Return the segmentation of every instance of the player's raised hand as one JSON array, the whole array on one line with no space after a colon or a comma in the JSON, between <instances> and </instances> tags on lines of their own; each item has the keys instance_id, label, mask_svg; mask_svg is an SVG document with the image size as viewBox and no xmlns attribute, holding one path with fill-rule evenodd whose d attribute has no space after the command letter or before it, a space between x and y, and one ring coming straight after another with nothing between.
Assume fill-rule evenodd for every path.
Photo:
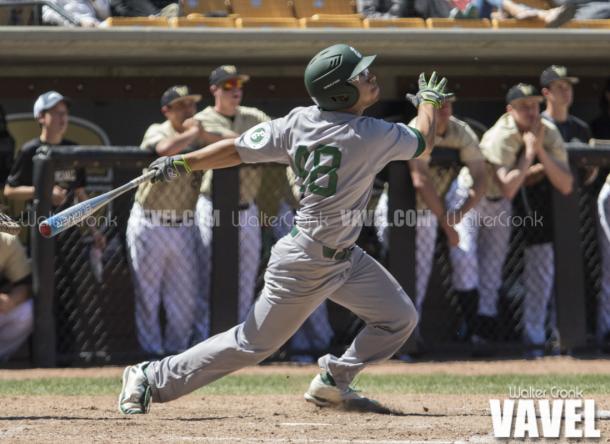
<instances>
[{"instance_id":1,"label":"player's raised hand","mask_svg":"<svg viewBox=\"0 0 610 444\"><path fill-rule=\"evenodd\" d=\"M151 163L148 168L151 171L155 171L155 174L151 180L151 182L169 182L182 175L191 173L191 169L183 155L175 155L177 156L161 157Z\"/></svg>"},{"instance_id":2,"label":"player's raised hand","mask_svg":"<svg viewBox=\"0 0 610 444\"><path fill-rule=\"evenodd\" d=\"M445 91L447 80L444 76L439 82L436 72L433 72L428 81L426 82L425 73L420 74L418 82L419 89L416 95L411 94L407 94L406 97L416 108L423 103L430 103L436 108L441 108L439 107L454 95Z\"/></svg>"}]
</instances>

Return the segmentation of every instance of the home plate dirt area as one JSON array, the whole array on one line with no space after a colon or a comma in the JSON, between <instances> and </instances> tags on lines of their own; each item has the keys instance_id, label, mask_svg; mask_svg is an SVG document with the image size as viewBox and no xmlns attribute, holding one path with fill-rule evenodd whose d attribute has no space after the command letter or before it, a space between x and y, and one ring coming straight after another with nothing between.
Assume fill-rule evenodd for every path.
<instances>
[{"instance_id":1,"label":"home plate dirt area","mask_svg":"<svg viewBox=\"0 0 610 444\"><path fill-rule=\"evenodd\" d=\"M98 378L110 381L110 392L116 384L117 392L96 395L44 394L3 394L0 400L0 442L31 443L72 443L99 442L162 443L185 442L220 443L363 443L464 442L494 442L489 405L489 398L507 398L509 392L476 394L402 393L370 390L363 384L359 384L366 394L378 400L383 407L380 411L350 411L317 407L304 401L301 393L281 394L212 394L198 392L166 404L153 404L149 415L122 416L116 409L122 367L79 369L36 369L0 370L0 384L21 384L30 380L71 381L75 378ZM372 375L398 375L407 379L425 375L459 375L487 377L495 375L547 375L551 378L563 375L598 375L604 377L610 374L610 362L604 359L584 360L561 357L535 361L451 362L405 364L396 362L368 367L365 372ZM285 375L287 379L314 376L318 369L313 366L270 365L244 369L236 375L269 376ZM605 389L591 395L600 411L610 410L610 395ZM610 420L600 418L595 424L601 432L600 442L610 442Z\"/></svg>"}]
</instances>

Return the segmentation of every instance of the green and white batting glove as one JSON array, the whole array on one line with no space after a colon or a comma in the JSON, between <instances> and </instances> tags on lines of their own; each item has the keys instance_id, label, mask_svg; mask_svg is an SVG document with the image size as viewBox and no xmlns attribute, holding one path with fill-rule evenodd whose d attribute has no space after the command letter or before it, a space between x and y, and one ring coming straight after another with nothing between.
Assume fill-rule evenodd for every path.
<instances>
[{"instance_id":1,"label":"green and white batting glove","mask_svg":"<svg viewBox=\"0 0 610 444\"><path fill-rule=\"evenodd\" d=\"M148 168L150 170L155 171L155 174L151 180L151 182L169 182L184 174L190 174L192 171L185 158L183 155L175 155L177 156L165 157L160 157L151 163Z\"/></svg>"},{"instance_id":2,"label":"green and white batting glove","mask_svg":"<svg viewBox=\"0 0 610 444\"><path fill-rule=\"evenodd\" d=\"M426 82L425 73L421 73L418 81L419 89L416 95L411 94L407 94L406 97L416 108L423 103L429 103L438 108L449 99L453 96L453 94L444 92L448 79L444 78L437 82L437 76L436 72L433 72L428 82Z\"/></svg>"}]
</instances>

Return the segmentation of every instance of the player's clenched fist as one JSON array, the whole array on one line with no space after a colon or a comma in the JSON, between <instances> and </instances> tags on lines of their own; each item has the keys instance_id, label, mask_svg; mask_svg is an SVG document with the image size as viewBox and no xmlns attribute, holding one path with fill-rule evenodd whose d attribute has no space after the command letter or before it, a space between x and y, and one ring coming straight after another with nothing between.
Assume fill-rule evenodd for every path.
<instances>
[{"instance_id":1,"label":"player's clenched fist","mask_svg":"<svg viewBox=\"0 0 610 444\"><path fill-rule=\"evenodd\" d=\"M416 108L423 103L429 103L438 108L446 101L453 96L453 94L444 92L447 83L447 79L443 77L439 82L436 72L433 72L428 82L425 78L425 73L420 74L418 82L419 89L416 95L411 94L407 94L406 97Z\"/></svg>"},{"instance_id":2,"label":"player's clenched fist","mask_svg":"<svg viewBox=\"0 0 610 444\"><path fill-rule=\"evenodd\" d=\"M169 182L182 175L191 173L191 169L183 155L175 155L177 156L161 157L152 162L149 166L149 171L155 171L155 174L151 180L153 183L158 182Z\"/></svg>"}]
</instances>

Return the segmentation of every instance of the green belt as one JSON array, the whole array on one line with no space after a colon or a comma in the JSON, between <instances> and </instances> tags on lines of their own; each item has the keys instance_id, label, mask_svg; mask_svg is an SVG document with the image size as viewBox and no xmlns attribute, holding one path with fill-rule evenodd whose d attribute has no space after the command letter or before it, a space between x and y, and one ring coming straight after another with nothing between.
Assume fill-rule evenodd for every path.
<instances>
[{"instance_id":1,"label":"green belt","mask_svg":"<svg viewBox=\"0 0 610 444\"><path fill-rule=\"evenodd\" d=\"M352 253L352 248L340 249L335 249L322 245L322 252L324 257L326 258L340 260L348 260ZM293 238L300 232L296 225L292 227L290 234Z\"/></svg>"}]
</instances>

